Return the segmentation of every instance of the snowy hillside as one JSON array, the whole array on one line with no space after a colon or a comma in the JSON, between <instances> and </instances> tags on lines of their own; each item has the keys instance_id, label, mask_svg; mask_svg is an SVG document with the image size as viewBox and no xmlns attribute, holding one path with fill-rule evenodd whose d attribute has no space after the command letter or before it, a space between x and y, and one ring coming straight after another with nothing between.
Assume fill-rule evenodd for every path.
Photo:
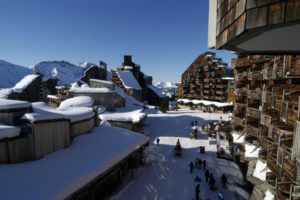
<instances>
[{"instance_id":1,"label":"snowy hillside","mask_svg":"<svg viewBox=\"0 0 300 200\"><path fill-rule=\"evenodd\" d=\"M158 88L177 88L177 86L173 83L166 81L161 81L157 83L154 85Z\"/></svg>"},{"instance_id":2,"label":"snowy hillside","mask_svg":"<svg viewBox=\"0 0 300 200\"><path fill-rule=\"evenodd\" d=\"M3 60L0 60L0 88L10 88L14 86L17 83L25 76L31 74L32 74L32 70L26 67L21 66L13 64Z\"/></svg>"},{"instance_id":3,"label":"snowy hillside","mask_svg":"<svg viewBox=\"0 0 300 200\"><path fill-rule=\"evenodd\" d=\"M70 63L66 61L45 61L39 63L34 66L34 70L44 75L43 79L46 80L52 77L57 77L59 85L68 85L74 82L80 78L83 74L83 67L78 66Z\"/></svg>"}]
</instances>

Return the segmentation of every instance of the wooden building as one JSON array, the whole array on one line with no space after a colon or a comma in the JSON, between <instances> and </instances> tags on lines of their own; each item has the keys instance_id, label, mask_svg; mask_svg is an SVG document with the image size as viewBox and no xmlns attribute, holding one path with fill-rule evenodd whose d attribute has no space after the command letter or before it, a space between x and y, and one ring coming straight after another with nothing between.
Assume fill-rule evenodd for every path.
<instances>
[{"instance_id":1,"label":"wooden building","mask_svg":"<svg viewBox=\"0 0 300 200\"><path fill-rule=\"evenodd\" d=\"M227 64L221 61L221 59L217 58L214 53L209 52L205 52L196 58L193 62L185 71L182 75L181 81L181 85L178 91L178 98L198 99L221 102L227 102L227 95L228 81L231 79L223 79L231 75L231 70L227 66Z\"/></svg>"},{"instance_id":2,"label":"wooden building","mask_svg":"<svg viewBox=\"0 0 300 200\"><path fill-rule=\"evenodd\" d=\"M25 113L32 112L32 108L31 103L25 101L15 100L5 99L1 99L0 104L0 123L3 123L9 125L20 125L20 119Z\"/></svg>"},{"instance_id":3,"label":"wooden building","mask_svg":"<svg viewBox=\"0 0 300 200\"><path fill-rule=\"evenodd\" d=\"M279 199L296 199L300 198L298 190L300 187L299 170L298 163L300 153L299 144L299 118L300 74L300 56L286 55L279 56L271 55L252 55L254 56L241 57L233 60L232 63L236 83L235 94L236 96L234 108L233 129L240 134L246 136L246 142L260 148L258 157L266 163L271 172L268 172L266 180L275 192L275 197Z\"/></svg>"}]
</instances>

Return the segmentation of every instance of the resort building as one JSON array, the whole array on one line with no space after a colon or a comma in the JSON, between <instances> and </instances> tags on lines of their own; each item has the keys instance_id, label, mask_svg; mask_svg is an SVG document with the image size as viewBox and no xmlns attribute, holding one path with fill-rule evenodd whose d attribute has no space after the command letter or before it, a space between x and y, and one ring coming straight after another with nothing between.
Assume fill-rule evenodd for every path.
<instances>
[{"instance_id":1,"label":"resort building","mask_svg":"<svg viewBox=\"0 0 300 200\"><path fill-rule=\"evenodd\" d=\"M300 31L300 0L267 0L211 0L209 14L209 39L208 43L210 48L225 49L237 52L239 58L233 59L231 65L234 70L235 88L235 100L232 124L233 128L233 142L237 145L242 144L242 155L248 163L247 179L254 184L251 200L268 198L296 200L300 198L300 175L299 127L300 65L300 41L297 36Z\"/></svg>"}]
</instances>

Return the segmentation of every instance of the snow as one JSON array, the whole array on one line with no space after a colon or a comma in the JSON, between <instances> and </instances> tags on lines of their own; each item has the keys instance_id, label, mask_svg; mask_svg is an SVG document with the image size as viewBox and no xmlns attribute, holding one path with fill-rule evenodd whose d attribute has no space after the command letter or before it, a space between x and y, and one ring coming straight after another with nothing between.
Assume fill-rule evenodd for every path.
<instances>
[{"instance_id":1,"label":"snow","mask_svg":"<svg viewBox=\"0 0 300 200\"><path fill-rule=\"evenodd\" d=\"M124 66L124 69L127 70L132 70L133 68L133 66Z\"/></svg>"},{"instance_id":2,"label":"snow","mask_svg":"<svg viewBox=\"0 0 300 200\"><path fill-rule=\"evenodd\" d=\"M228 81L234 80L234 77L223 77L222 80L230 80Z\"/></svg>"},{"instance_id":3,"label":"snow","mask_svg":"<svg viewBox=\"0 0 300 200\"><path fill-rule=\"evenodd\" d=\"M56 119L61 118L70 119L71 122L75 122L83 120L88 119L94 116L94 112L93 112L92 108L82 107L71 107L63 109L55 109L42 102L35 102L37 103L32 103L33 111L33 113L27 113L21 118L23 119L27 119L33 121L45 120L52 119Z\"/></svg>"},{"instance_id":4,"label":"snow","mask_svg":"<svg viewBox=\"0 0 300 200\"><path fill-rule=\"evenodd\" d=\"M91 107L93 105L94 101L95 100L91 97L87 96L78 96L80 97L75 97L67 99L61 102L61 103L58 108L59 109L66 109L72 107Z\"/></svg>"},{"instance_id":5,"label":"snow","mask_svg":"<svg viewBox=\"0 0 300 200\"><path fill-rule=\"evenodd\" d=\"M58 101L59 97L55 95L47 95L47 98L52 99L57 99Z\"/></svg>"},{"instance_id":6,"label":"snow","mask_svg":"<svg viewBox=\"0 0 300 200\"><path fill-rule=\"evenodd\" d=\"M115 72L118 74L118 75L123 84L126 89L131 89L142 90L139 84L135 78L132 72L130 71L123 71L119 70Z\"/></svg>"},{"instance_id":7,"label":"snow","mask_svg":"<svg viewBox=\"0 0 300 200\"><path fill-rule=\"evenodd\" d=\"M131 96L124 92L125 91L117 86L115 86L115 92L117 93L125 99L126 104L125 108L120 108L122 109L118 108L117 110L122 111L132 111L138 109L136 108L140 108L144 106L145 105L141 102L137 100L132 96Z\"/></svg>"},{"instance_id":8,"label":"snow","mask_svg":"<svg viewBox=\"0 0 300 200\"><path fill-rule=\"evenodd\" d=\"M173 83L166 81L159 81L161 82L157 82L154 86L156 86L158 88L177 88L177 86Z\"/></svg>"},{"instance_id":9,"label":"snow","mask_svg":"<svg viewBox=\"0 0 300 200\"><path fill-rule=\"evenodd\" d=\"M266 181L266 174L267 172L271 172L271 171L267 166L267 164L262 162L261 160L257 160L255 168L253 172L253 176L263 181Z\"/></svg>"},{"instance_id":10,"label":"snow","mask_svg":"<svg viewBox=\"0 0 300 200\"><path fill-rule=\"evenodd\" d=\"M31 106L31 103L27 102L28 101L15 100L5 99L1 99L0 102L0 110L12 109L21 108L27 108Z\"/></svg>"},{"instance_id":11,"label":"snow","mask_svg":"<svg viewBox=\"0 0 300 200\"><path fill-rule=\"evenodd\" d=\"M258 158L260 148L257 148L257 146L250 144L246 143L245 146L245 157L252 158Z\"/></svg>"},{"instance_id":12,"label":"snow","mask_svg":"<svg viewBox=\"0 0 300 200\"><path fill-rule=\"evenodd\" d=\"M13 64L3 60L0 60L0 88L10 88L14 86L17 83L25 76L31 74L32 74L32 70L26 67Z\"/></svg>"},{"instance_id":13,"label":"snow","mask_svg":"<svg viewBox=\"0 0 300 200\"><path fill-rule=\"evenodd\" d=\"M101 120L110 121L128 122L134 123L138 123L143 119L146 117L146 113L142 112L142 109L138 109L140 110L130 111L132 112L114 113L108 113L100 114L99 116Z\"/></svg>"},{"instance_id":14,"label":"snow","mask_svg":"<svg viewBox=\"0 0 300 200\"><path fill-rule=\"evenodd\" d=\"M39 75L31 74L32 75L28 75L26 76L13 87L14 92L23 92L23 90L27 88L38 76L39 78Z\"/></svg>"},{"instance_id":15,"label":"snow","mask_svg":"<svg viewBox=\"0 0 300 200\"><path fill-rule=\"evenodd\" d=\"M165 199L195 199L194 190L197 183L193 182L196 174L203 180L199 183L201 188L200 199L218 199L217 194L222 191L226 199L234 199L234 192L238 194L240 200L244 200L249 199L249 194L237 185L244 185L243 176L238 166L233 162L226 160L216 158L216 145L210 145L208 141L208 135L204 133L199 134L198 139L190 139L189 136L191 129L190 124L192 120L197 120L199 125L204 124L212 120L219 120L220 116L225 120L229 119L230 114L212 113L204 113L195 111L179 109L178 112L172 111L165 113L157 113L150 109L146 109L148 117L146 121L147 125L142 132L150 137L150 144L145 151L145 166L135 170L134 178L124 184L123 189L114 195L110 200L119 200L128 199L132 200ZM214 175L216 179L217 191L210 191L204 180L204 170L196 170L190 175L188 165L196 156L206 160L208 168ZM181 157L174 157L174 148L178 138L183 149ZM226 189L222 188L220 181L221 173L225 173L228 178L228 185ZM206 154L199 154L199 146L205 146ZM159 137L160 141L158 146L155 141Z\"/></svg>"},{"instance_id":16,"label":"snow","mask_svg":"<svg viewBox=\"0 0 300 200\"><path fill-rule=\"evenodd\" d=\"M149 139L143 135L127 130L109 126L101 125L93 130L91 134L86 134L75 138L69 148L62 149L50 154L39 160L35 161L27 162L20 164L0 164L0 189L1 187L0 199L25 199L37 200L44 199L64 199L106 171L111 167L134 151L138 147L145 144Z\"/></svg>"},{"instance_id":17,"label":"snow","mask_svg":"<svg viewBox=\"0 0 300 200\"><path fill-rule=\"evenodd\" d=\"M161 98L165 97L158 89L158 88L152 85L148 85L146 86L152 90L152 91L156 93L157 96Z\"/></svg>"},{"instance_id":18,"label":"snow","mask_svg":"<svg viewBox=\"0 0 300 200\"><path fill-rule=\"evenodd\" d=\"M8 98L8 97L13 91L13 89L12 88L9 88L5 89L1 89L0 92L0 99L4 99Z\"/></svg>"},{"instance_id":19,"label":"snow","mask_svg":"<svg viewBox=\"0 0 300 200\"><path fill-rule=\"evenodd\" d=\"M98 66L96 64L85 61L79 64L79 66L83 68L87 69L93 66Z\"/></svg>"},{"instance_id":20,"label":"snow","mask_svg":"<svg viewBox=\"0 0 300 200\"><path fill-rule=\"evenodd\" d=\"M14 137L20 135L20 131L21 131L18 127L3 125L4 124L0 124L0 139L9 138Z\"/></svg>"},{"instance_id":21,"label":"snow","mask_svg":"<svg viewBox=\"0 0 300 200\"><path fill-rule=\"evenodd\" d=\"M178 99L177 102L183 102L185 104L189 103L193 103L195 105L202 104L206 106L210 106L210 105L218 107L224 107L231 106L233 105L232 101L231 103L219 102L212 101L202 100L192 99L194 100L186 99Z\"/></svg>"},{"instance_id":22,"label":"snow","mask_svg":"<svg viewBox=\"0 0 300 200\"><path fill-rule=\"evenodd\" d=\"M233 132L232 134L233 138L233 142L235 143L239 143L240 144L244 143L245 139L245 135L240 134L236 132Z\"/></svg>"},{"instance_id":23,"label":"snow","mask_svg":"<svg viewBox=\"0 0 300 200\"><path fill-rule=\"evenodd\" d=\"M59 86L60 85L68 85L76 81L82 77L84 69L84 68L81 67L70 63L66 61L45 61L39 63L35 65L33 69L37 72L43 74L43 80L47 80L54 77L52 77L52 75L54 68L56 68L57 77Z\"/></svg>"},{"instance_id":24,"label":"snow","mask_svg":"<svg viewBox=\"0 0 300 200\"><path fill-rule=\"evenodd\" d=\"M274 198L274 194L272 194L268 189L265 193L265 195L264 200L274 200L275 196Z\"/></svg>"},{"instance_id":25,"label":"snow","mask_svg":"<svg viewBox=\"0 0 300 200\"><path fill-rule=\"evenodd\" d=\"M108 88L98 88L82 87L71 87L73 88L69 89L69 92L78 93L113 93L113 91Z\"/></svg>"},{"instance_id":26,"label":"snow","mask_svg":"<svg viewBox=\"0 0 300 200\"><path fill-rule=\"evenodd\" d=\"M90 81L93 81L107 84L113 85L114 83L111 81L104 80L96 79L90 79Z\"/></svg>"}]
</instances>

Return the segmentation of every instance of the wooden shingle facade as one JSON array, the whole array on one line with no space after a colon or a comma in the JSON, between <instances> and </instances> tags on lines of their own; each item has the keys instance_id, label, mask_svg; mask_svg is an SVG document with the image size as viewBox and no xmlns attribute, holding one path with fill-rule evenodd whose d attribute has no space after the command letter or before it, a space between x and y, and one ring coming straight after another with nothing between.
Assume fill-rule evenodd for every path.
<instances>
[{"instance_id":1,"label":"wooden shingle facade","mask_svg":"<svg viewBox=\"0 0 300 200\"><path fill-rule=\"evenodd\" d=\"M274 55L270 56L264 55L253 55L232 60L232 66L234 70L235 86L235 93L234 116L232 123L234 131L246 136L245 142L253 144L260 148L259 154L259 158L267 163L267 167L272 171L268 172L266 181L275 191L275 199L300 199L300 193L298 193L300 186L300 164L300 150L299 146L300 140L300 98L300 56L290 55Z\"/></svg>"}]
</instances>

